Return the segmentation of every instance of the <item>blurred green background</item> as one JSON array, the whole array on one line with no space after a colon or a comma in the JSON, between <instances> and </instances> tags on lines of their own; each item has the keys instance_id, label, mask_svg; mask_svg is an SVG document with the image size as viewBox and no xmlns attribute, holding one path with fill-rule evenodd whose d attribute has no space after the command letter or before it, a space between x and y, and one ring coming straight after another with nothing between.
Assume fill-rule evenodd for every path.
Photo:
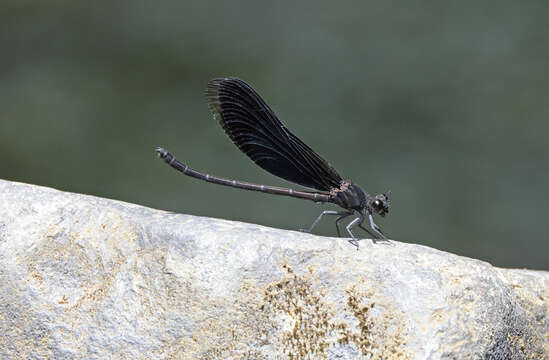
<instances>
[{"instance_id":1,"label":"blurred green background","mask_svg":"<svg viewBox=\"0 0 549 360\"><path fill-rule=\"evenodd\" d=\"M115 199L177 212L237 220L290 229L309 226L322 209L330 208L305 201L231 189L201 182L178 174L155 157L154 147L163 146L196 169L219 176L272 185L289 185L258 168L231 143L210 114L203 98L204 86L213 77L236 76L250 82L291 130L336 167L342 176L363 186L370 194L391 190L392 209L388 217L376 221L393 239L426 245L491 262L497 266L549 269L549 168L548 163L549 117L548 31L549 1L475 1L443 2L435 1L289 2L230 1L224 2L147 1L85 2L3 0L0 5L0 178ZM316 234L336 236L332 218L318 228Z\"/></svg>"}]
</instances>

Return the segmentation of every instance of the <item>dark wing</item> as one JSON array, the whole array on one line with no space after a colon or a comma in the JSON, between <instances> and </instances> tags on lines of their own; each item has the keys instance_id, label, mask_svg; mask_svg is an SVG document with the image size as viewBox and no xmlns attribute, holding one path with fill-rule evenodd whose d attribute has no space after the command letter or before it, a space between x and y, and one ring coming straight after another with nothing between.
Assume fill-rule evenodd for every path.
<instances>
[{"instance_id":1,"label":"dark wing","mask_svg":"<svg viewBox=\"0 0 549 360\"><path fill-rule=\"evenodd\" d=\"M242 80L234 78L222 78L210 81L206 91L206 98L216 118L230 138L239 148L243 152L261 167L272 174L294 183L307 187L329 192L331 188L339 188L342 178L334 168L288 130L269 107L253 89Z\"/></svg>"}]
</instances>

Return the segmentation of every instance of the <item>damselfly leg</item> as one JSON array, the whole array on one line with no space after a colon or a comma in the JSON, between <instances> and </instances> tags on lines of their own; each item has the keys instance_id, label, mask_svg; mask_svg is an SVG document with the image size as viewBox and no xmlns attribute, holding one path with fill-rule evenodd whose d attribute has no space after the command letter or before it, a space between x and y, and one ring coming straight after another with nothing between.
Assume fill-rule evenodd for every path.
<instances>
[{"instance_id":1,"label":"damselfly leg","mask_svg":"<svg viewBox=\"0 0 549 360\"><path fill-rule=\"evenodd\" d=\"M336 215L340 216L336 219L336 227L338 235L339 236L340 236L339 223L339 221L348 216L352 215L352 212L346 211L340 211L326 210L321 213L309 228L310 229L300 229L300 231L305 232L311 232L318 224L321 220L323 216L328 215Z\"/></svg>"}]
</instances>

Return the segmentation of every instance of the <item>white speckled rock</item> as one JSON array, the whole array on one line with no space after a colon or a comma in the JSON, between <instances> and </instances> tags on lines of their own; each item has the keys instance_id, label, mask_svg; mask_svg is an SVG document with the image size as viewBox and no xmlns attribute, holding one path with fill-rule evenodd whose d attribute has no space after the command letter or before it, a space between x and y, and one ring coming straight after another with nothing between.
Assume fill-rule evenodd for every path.
<instances>
[{"instance_id":1,"label":"white speckled rock","mask_svg":"<svg viewBox=\"0 0 549 360\"><path fill-rule=\"evenodd\" d=\"M0 359L43 359L320 359L545 359L549 348L549 272L499 269L487 263L446 253L422 246L394 242L390 245L363 240L359 251L342 239L322 237L242 223L175 214L116 201L58 191L47 188L0 180Z\"/></svg>"}]
</instances>

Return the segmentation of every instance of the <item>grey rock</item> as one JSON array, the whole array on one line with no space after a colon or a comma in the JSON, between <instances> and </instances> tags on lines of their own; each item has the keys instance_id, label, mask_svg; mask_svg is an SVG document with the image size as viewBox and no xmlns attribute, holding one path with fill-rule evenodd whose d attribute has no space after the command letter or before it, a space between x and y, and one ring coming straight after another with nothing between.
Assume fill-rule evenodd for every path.
<instances>
[{"instance_id":1,"label":"grey rock","mask_svg":"<svg viewBox=\"0 0 549 360\"><path fill-rule=\"evenodd\" d=\"M390 244L361 241L359 252L344 239L323 237L243 223L171 213L122 202L7 181L0 181L0 359L276 359L545 359L549 350L549 273L541 271L501 269L484 262L454 255L423 246L395 242Z\"/></svg>"}]
</instances>

